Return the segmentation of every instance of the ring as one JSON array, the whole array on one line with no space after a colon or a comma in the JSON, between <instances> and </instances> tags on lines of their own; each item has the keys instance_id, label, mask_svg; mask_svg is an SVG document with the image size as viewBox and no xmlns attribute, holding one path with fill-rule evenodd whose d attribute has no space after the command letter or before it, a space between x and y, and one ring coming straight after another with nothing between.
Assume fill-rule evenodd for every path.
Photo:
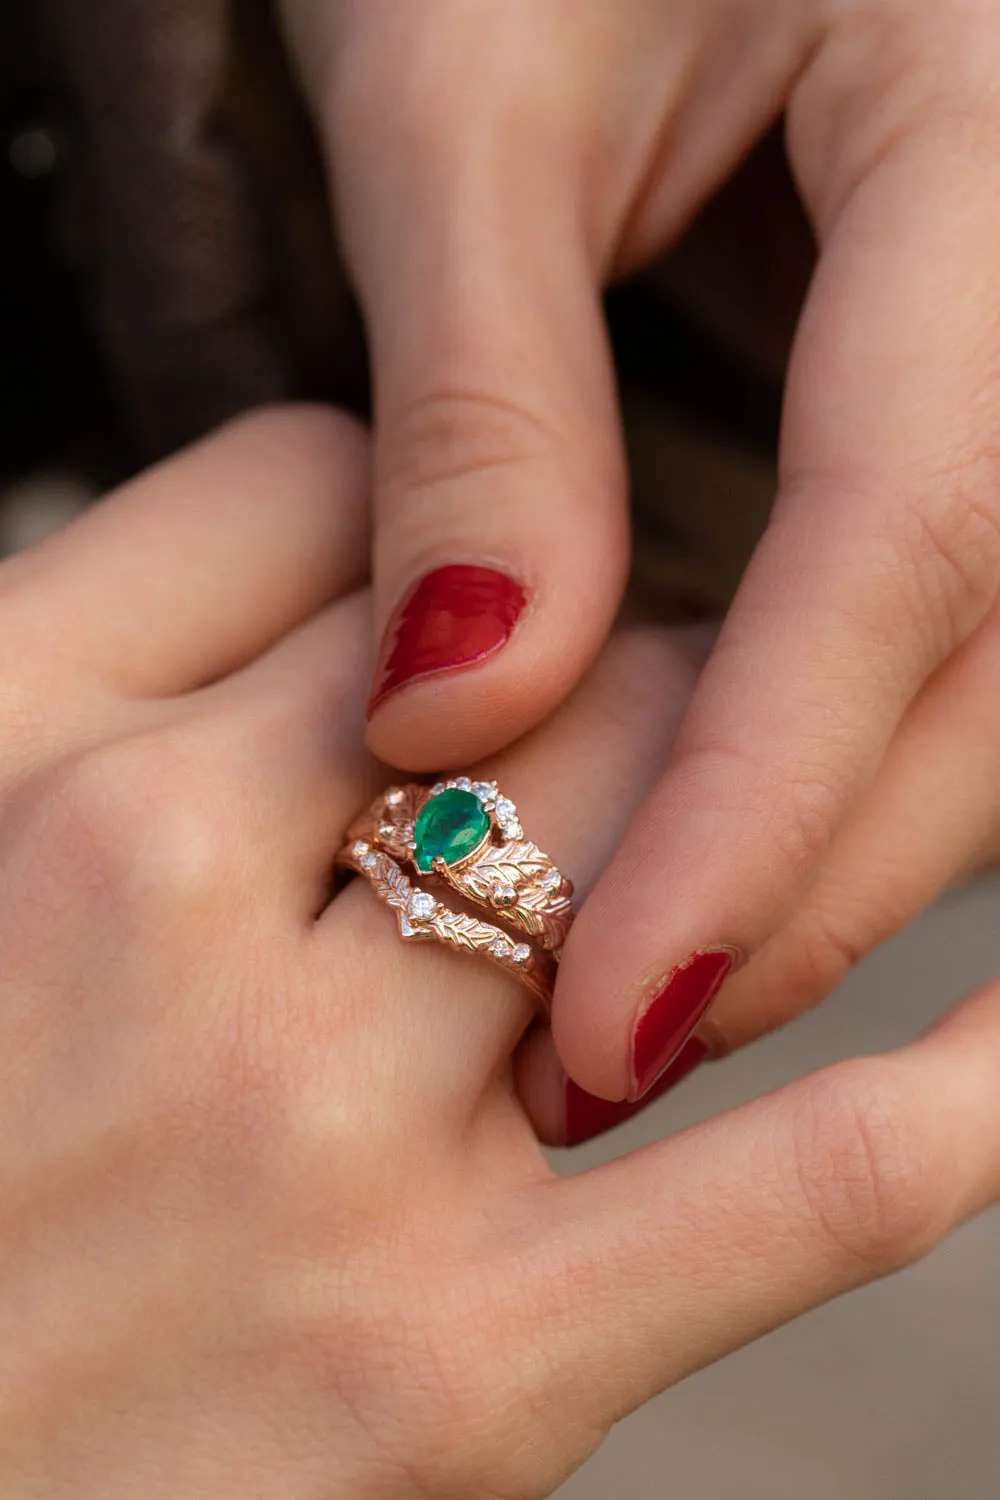
<instances>
[{"instance_id":1,"label":"ring","mask_svg":"<svg viewBox=\"0 0 1000 1500\"><path fill-rule=\"evenodd\" d=\"M514 804L500 793L496 782L473 782L465 776L427 787L419 784L389 787L351 827L348 837L367 841L399 861L414 866L420 875L435 875L471 903L486 910L504 924L559 957L573 920L572 883L535 844L526 839Z\"/></svg>"},{"instance_id":2,"label":"ring","mask_svg":"<svg viewBox=\"0 0 1000 1500\"><path fill-rule=\"evenodd\" d=\"M365 876L380 899L396 911L401 936L406 940L435 939L457 950L482 954L519 980L549 1012L559 957L573 920L572 883L534 843L526 839L514 804L500 793L496 783L460 777L429 787L419 784L389 787L352 824L335 864ZM434 891L415 886L403 866L453 889L464 901L483 910L513 932L447 905Z\"/></svg>"},{"instance_id":3,"label":"ring","mask_svg":"<svg viewBox=\"0 0 1000 1500\"><path fill-rule=\"evenodd\" d=\"M387 853L376 850L364 839L352 839L338 854L335 863L340 868L350 869L366 877L378 897L396 913L401 937L406 941L436 940L459 951L485 956L514 977L533 994L546 1015L550 1012L557 962L553 954L524 943L515 943L498 927L463 913L450 910L431 893L413 885L401 866Z\"/></svg>"}]
</instances>

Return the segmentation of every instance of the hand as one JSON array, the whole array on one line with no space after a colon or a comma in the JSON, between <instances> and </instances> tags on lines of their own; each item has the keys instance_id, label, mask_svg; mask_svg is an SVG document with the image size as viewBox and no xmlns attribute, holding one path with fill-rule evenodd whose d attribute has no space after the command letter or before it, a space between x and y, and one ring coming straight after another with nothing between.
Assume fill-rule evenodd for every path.
<instances>
[{"instance_id":1,"label":"hand","mask_svg":"<svg viewBox=\"0 0 1000 1500\"><path fill-rule=\"evenodd\" d=\"M291 34L326 136L342 234L369 325L376 387L375 616L386 638L371 705L370 745L389 761L416 768L460 764L519 736L564 697L604 640L621 593L627 550L623 468L598 291L608 278L643 262L674 237L770 120L786 108L791 159L822 248L789 376L778 501L665 769L576 925L555 1001L555 1031L563 1061L579 1084L610 1099L648 1092L703 1012L729 967L782 941L874 783L900 756L926 692L955 711L969 652L995 660L997 625L988 621L1000 580L996 280L1000 26L991 0L941 6L929 0L730 0L664 5L655 0L516 0L503 6L439 0L401 7L388 0L284 0ZM903 891L886 908L911 906Z\"/></svg>"},{"instance_id":2,"label":"hand","mask_svg":"<svg viewBox=\"0 0 1000 1500\"><path fill-rule=\"evenodd\" d=\"M356 428L314 410L253 416L132 485L44 547L0 568L0 631L6 711L0 739L0 986L4 1042L0 1078L0 1491L50 1500L349 1495L359 1500L542 1497L587 1457L615 1420L657 1390L819 1301L907 1261L1000 1193L1000 986L971 1000L928 1037L892 1056L841 1065L610 1167L562 1181L543 1162L532 1126L559 1103L541 1069L546 1033L535 1030L515 1054L530 1012L520 987L486 964L399 943L392 920L360 881L329 902L330 855L381 773L359 748L370 623L367 597L349 591L365 555L366 452ZM697 632L645 630L618 638L554 719L486 769L504 779L538 839L587 889L668 749L704 648Z\"/></svg>"}]
</instances>

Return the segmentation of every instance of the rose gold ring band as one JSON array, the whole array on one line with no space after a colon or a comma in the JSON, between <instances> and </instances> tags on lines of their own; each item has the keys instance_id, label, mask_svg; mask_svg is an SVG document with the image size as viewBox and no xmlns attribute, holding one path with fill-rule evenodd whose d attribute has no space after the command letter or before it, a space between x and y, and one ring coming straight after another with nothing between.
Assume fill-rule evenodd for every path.
<instances>
[{"instance_id":1,"label":"rose gold ring band","mask_svg":"<svg viewBox=\"0 0 1000 1500\"><path fill-rule=\"evenodd\" d=\"M572 884L534 843L525 838L515 807L494 784L460 777L428 786L413 784L388 788L352 824L336 863L366 877L380 899L396 911L401 936L408 941L434 939L457 950L488 957L526 987L545 1010L549 1011L559 956L573 920ZM440 897L449 889L475 911L455 910ZM422 883L415 885L406 870L414 871ZM486 912L492 921L481 920L476 911Z\"/></svg>"}]
</instances>

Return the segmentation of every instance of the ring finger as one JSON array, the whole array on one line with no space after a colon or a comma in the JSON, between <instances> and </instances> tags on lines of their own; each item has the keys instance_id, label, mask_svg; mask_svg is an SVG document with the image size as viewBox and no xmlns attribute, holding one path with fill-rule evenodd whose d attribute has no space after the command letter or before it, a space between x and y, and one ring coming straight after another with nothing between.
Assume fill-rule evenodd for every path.
<instances>
[{"instance_id":1,"label":"ring finger","mask_svg":"<svg viewBox=\"0 0 1000 1500\"><path fill-rule=\"evenodd\" d=\"M503 791L517 802L527 837L543 848L572 879L581 897L595 880L656 772L674 735L709 643L709 633L698 626L668 631L643 627L616 636L574 695L546 725L474 774L497 779ZM414 947L401 943L394 920L363 881L357 881L336 900L316 929L316 954L320 972L328 972L334 954L343 952L347 936L356 966L378 961L382 992L380 1024L369 1026L373 1046L381 1047L375 1068L392 1070L399 1090L433 1090L439 1118L449 1098L466 1111L480 1098L484 1084L504 1068L533 1011L525 991L481 959L458 957L431 943ZM393 1037L391 1055L385 1055L385 1036ZM414 1066L414 1052L421 1053L422 1066Z\"/></svg>"}]
</instances>

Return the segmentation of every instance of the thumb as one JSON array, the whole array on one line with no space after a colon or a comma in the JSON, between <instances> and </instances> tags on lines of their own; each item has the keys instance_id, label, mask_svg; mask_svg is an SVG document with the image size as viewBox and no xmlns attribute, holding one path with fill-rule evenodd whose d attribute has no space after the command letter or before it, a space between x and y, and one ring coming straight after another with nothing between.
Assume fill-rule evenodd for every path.
<instances>
[{"instance_id":1,"label":"thumb","mask_svg":"<svg viewBox=\"0 0 1000 1500\"><path fill-rule=\"evenodd\" d=\"M612 374L600 303L599 270L585 240L581 162L573 158L577 133L560 127L560 104L518 67L516 28L498 28L493 47L481 7L464 23L454 14L449 29L415 25L408 35L405 65L359 70L368 83L347 88L333 126L334 173L343 239L368 326L375 394L375 621L382 643L371 695L369 743L382 759L416 770L463 764L518 737L563 698L597 653L617 608L628 564L624 471Z\"/></svg>"}]
</instances>

